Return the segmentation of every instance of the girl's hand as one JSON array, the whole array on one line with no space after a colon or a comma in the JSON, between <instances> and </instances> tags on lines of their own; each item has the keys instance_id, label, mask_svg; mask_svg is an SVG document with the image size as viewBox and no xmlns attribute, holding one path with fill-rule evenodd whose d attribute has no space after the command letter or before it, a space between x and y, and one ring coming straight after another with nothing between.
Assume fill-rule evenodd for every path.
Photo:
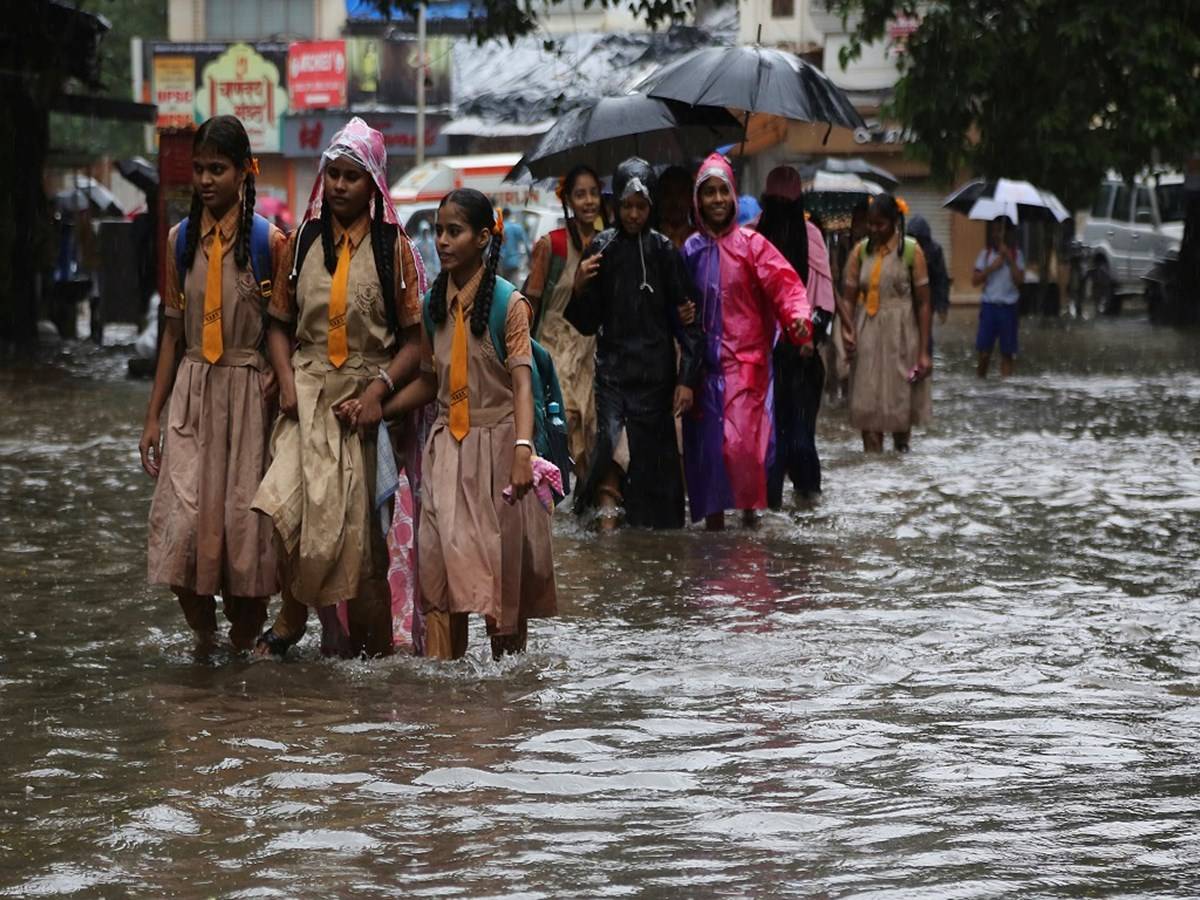
<instances>
[{"instance_id":1,"label":"girl's hand","mask_svg":"<svg viewBox=\"0 0 1200 900\"><path fill-rule=\"evenodd\" d=\"M678 307L678 315L683 326L689 326L695 322L696 318L696 306L690 299Z\"/></svg>"},{"instance_id":2,"label":"girl's hand","mask_svg":"<svg viewBox=\"0 0 1200 900\"><path fill-rule=\"evenodd\" d=\"M272 402L279 396L279 387L278 380L273 368L268 366L263 374L264 376L261 380L261 384L263 399L268 403Z\"/></svg>"},{"instance_id":3,"label":"girl's hand","mask_svg":"<svg viewBox=\"0 0 1200 900\"><path fill-rule=\"evenodd\" d=\"M532 466L532 451L527 447L518 445L515 449L510 478L510 483L513 488L515 496L518 500L524 497L532 486L533 479Z\"/></svg>"},{"instance_id":4,"label":"girl's hand","mask_svg":"<svg viewBox=\"0 0 1200 900\"><path fill-rule=\"evenodd\" d=\"M375 432L382 417L382 407L377 391L368 390L359 398L357 408L350 424L357 427L361 435Z\"/></svg>"},{"instance_id":5,"label":"girl's hand","mask_svg":"<svg viewBox=\"0 0 1200 900\"><path fill-rule=\"evenodd\" d=\"M792 343L798 346L811 342L811 324L808 319L798 318L791 323L787 330L790 339Z\"/></svg>"},{"instance_id":6,"label":"girl's hand","mask_svg":"<svg viewBox=\"0 0 1200 900\"><path fill-rule=\"evenodd\" d=\"M581 292L598 274L601 262L601 256L597 253L584 259L577 267L574 284L574 291L577 293Z\"/></svg>"},{"instance_id":7,"label":"girl's hand","mask_svg":"<svg viewBox=\"0 0 1200 900\"><path fill-rule=\"evenodd\" d=\"M843 343L845 354L848 359L853 359L856 352L856 336L853 326L844 323L842 330Z\"/></svg>"},{"instance_id":8,"label":"girl's hand","mask_svg":"<svg viewBox=\"0 0 1200 900\"><path fill-rule=\"evenodd\" d=\"M153 420L146 423L139 444L139 449L142 465L145 472L153 479L157 478L160 470L162 445L160 427L157 420Z\"/></svg>"},{"instance_id":9,"label":"girl's hand","mask_svg":"<svg viewBox=\"0 0 1200 900\"><path fill-rule=\"evenodd\" d=\"M280 412L285 416L294 420L298 418L298 404L294 380L288 379L279 383L279 402Z\"/></svg>"},{"instance_id":10,"label":"girl's hand","mask_svg":"<svg viewBox=\"0 0 1200 900\"><path fill-rule=\"evenodd\" d=\"M355 399L344 401L333 408L334 415L343 426L348 428L353 427L355 414L357 413L359 401Z\"/></svg>"},{"instance_id":11,"label":"girl's hand","mask_svg":"<svg viewBox=\"0 0 1200 900\"><path fill-rule=\"evenodd\" d=\"M685 385L676 385L673 404L675 417L679 417L684 415L691 410L694 402L694 393L692 389Z\"/></svg>"},{"instance_id":12,"label":"girl's hand","mask_svg":"<svg viewBox=\"0 0 1200 900\"><path fill-rule=\"evenodd\" d=\"M918 373L918 380L926 378L930 376L933 370L933 364L930 355L926 352L921 352L918 357L917 367Z\"/></svg>"}]
</instances>

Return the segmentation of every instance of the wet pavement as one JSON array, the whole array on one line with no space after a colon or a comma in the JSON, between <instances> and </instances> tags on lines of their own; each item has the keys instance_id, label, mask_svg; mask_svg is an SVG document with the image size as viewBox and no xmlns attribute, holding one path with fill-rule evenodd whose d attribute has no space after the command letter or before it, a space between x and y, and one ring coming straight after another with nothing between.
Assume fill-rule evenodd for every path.
<instances>
[{"instance_id":1,"label":"wet pavement","mask_svg":"<svg viewBox=\"0 0 1200 900\"><path fill-rule=\"evenodd\" d=\"M1200 527L1200 334L1152 328L1141 320L1026 323L1020 375L1005 383L972 378L972 313L962 310L940 332L933 427L915 436L911 455L865 459L840 410L827 410L820 429L827 490L817 507L768 515L758 530L588 536L563 515L555 528L562 618L534 626L530 654L495 665L478 630L468 659L446 666L408 658L352 663L322 661L312 634L286 665L221 656L210 666L192 662L187 628L168 593L145 586L145 524L152 487L138 466L136 446L149 385L123 379L124 354L76 346L42 364L0 368L0 564L7 622L0 641L0 896L175 897L483 896L1184 897L1200 891L1200 688Z\"/></svg>"}]
</instances>

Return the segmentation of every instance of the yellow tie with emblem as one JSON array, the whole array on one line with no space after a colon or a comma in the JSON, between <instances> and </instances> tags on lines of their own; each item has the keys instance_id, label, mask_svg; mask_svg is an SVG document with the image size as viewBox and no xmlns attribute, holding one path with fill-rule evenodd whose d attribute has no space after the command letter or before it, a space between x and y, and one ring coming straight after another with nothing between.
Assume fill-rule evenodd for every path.
<instances>
[{"instance_id":1,"label":"yellow tie with emblem","mask_svg":"<svg viewBox=\"0 0 1200 900\"><path fill-rule=\"evenodd\" d=\"M349 235L342 235L341 248L332 281L329 308L328 359L335 368L339 368L346 362L348 355L347 325L346 320L348 280L351 261L351 252Z\"/></svg>"},{"instance_id":2,"label":"yellow tie with emblem","mask_svg":"<svg viewBox=\"0 0 1200 900\"><path fill-rule=\"evenodd\" d=\"M456 303L452 343L449 385L450 389L449 428L453 437L460 442L465 438L470 428L468 373L468 354L466 328L460 300Z\"/></svg>"},{"instance_id":3,"label":"yellow tie with emblem","mask_svg":"<svg viewBox=\"0 0 1200 900\"><path fill-rule=\"evenodd\" d=\"M214 230L214 236L208 254L202 333L202 355L211 364L217 363L223 353L222 316L222 278L223 246L219 227Z\"/></svg>"}]
</instances>

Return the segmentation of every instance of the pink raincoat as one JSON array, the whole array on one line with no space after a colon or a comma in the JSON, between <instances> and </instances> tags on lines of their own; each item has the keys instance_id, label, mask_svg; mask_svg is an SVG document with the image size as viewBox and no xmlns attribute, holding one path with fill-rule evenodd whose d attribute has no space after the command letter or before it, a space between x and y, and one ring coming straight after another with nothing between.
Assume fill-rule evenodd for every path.
<instances>
[{"instance_id":1,"label":"pink raincoat","mask_svg":"<svg viewBox=\"0 0 1200 900\"><path fill-rule=\"evenodd\" d=\"M697 301L705 334L705 374L692 415L684 420L685 467L693 522L728 509L766 509L766 471L773 454L774 427L771 415L772 352L777 326L787 331L796 320L811 320L811 307L802 281L781 253L766 238L733 222L718 235L710 231L699 212L699 190L707 178L716 177L726 181L734 198L737 194L732 169L722 154L712 154L702 165L696 180L696 219L702 229L688 239L681 252L698 294Z\"/></svg>"}]
</instances>

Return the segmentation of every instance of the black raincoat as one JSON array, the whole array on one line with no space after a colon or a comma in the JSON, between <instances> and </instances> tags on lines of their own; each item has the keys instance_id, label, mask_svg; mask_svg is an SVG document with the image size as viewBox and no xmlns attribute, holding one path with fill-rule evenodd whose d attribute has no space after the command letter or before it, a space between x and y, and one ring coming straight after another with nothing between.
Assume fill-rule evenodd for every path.
<instances>
[{"instance_id":1,"label":"black raincoat","mask_svg":"<svg viewBox=\"0 0 1200 900\"><path fill-rule=\"evenodd\" d=\"M627 524L638 527L678 528L684 525L684 491L673 410L675 385L695 386L700 374L702 336L698 323L682 326L677 308L695 295L681 258L670 239L650 228L635 237L612 227L598 234L585 252L585 258L599 251L603 256L598 275L567 306L564 317L584 335L597 335L595 382L598 434L588 479L577 488L576 513L596 506L596 489L607 470L624 427L628 441L629 465L621 483ZM649 185L653 173L629 168L630 162L623 163L614 179L614 195L620 197L628 180L635 174ZM674 342L678 341L681 352L677 365Z\"/></svg>"}]
</instances>

